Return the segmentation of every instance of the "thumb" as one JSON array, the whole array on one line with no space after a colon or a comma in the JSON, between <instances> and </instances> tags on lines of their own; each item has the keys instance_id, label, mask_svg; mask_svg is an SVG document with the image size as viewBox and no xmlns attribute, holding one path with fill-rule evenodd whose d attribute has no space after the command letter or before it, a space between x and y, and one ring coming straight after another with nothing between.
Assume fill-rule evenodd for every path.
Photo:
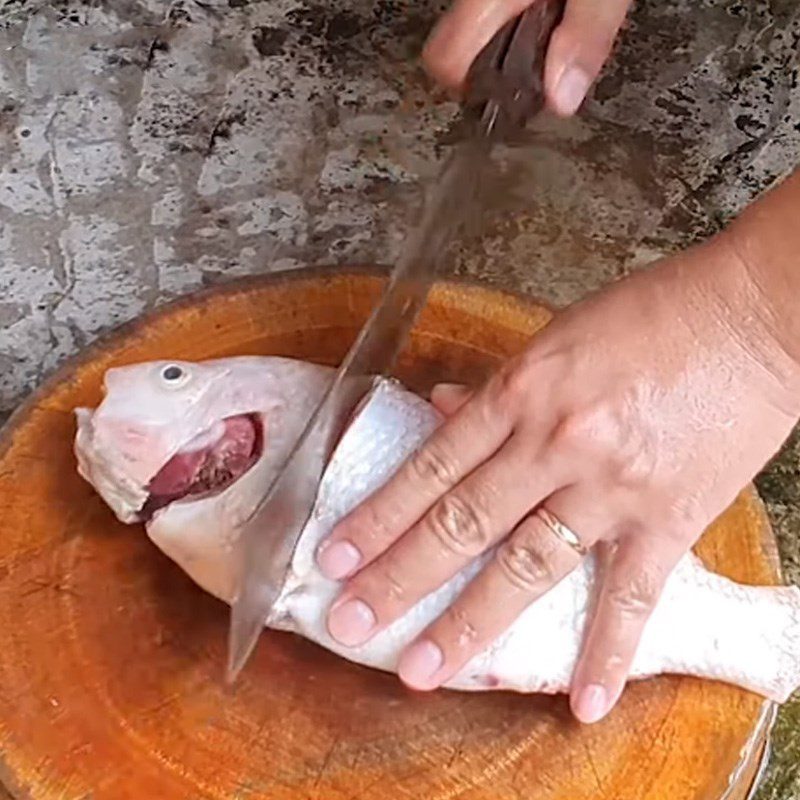
<instances>
[{"instance_id":1,"label":"thumb","mask_svg":"<svg viewBox=\"0 0 800 800\"><path fill-rule=\"evenodd\" d=\"M446 417L452 416L465 404L472 394L472 390L462 384L440 383L433 388L431 395L431 402L438 411Z\"/></svg>"},{"instance_id":2,"label":"thumb","mask_svg":"<svg viewBox=\"0 0 800 800\"><path fill-rule=\"evenodd\" d=\"M577 111L610 54L618 32L624 21L632 0L568 0L562 21L551 37L545 64L545 89L550 107L560 116L570 116Z\"/></svg>"}]
</instances>

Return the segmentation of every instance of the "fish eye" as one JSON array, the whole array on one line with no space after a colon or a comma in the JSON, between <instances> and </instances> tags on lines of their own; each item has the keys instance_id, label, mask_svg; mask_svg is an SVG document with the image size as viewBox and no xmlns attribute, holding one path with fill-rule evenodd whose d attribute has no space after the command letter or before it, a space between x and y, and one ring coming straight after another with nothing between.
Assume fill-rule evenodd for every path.
<instances>
[{"instance_id":1,"label":"fish eye","mask_svg":"<svg viewBox=\"0 0 800 800\"><path fill-rule=\"evenodd\" d=\"M185 382L189 376L188 372L180 366L173 364L164 367L161 372L161 377L163 381L171 386L176 386Z\"/></svg>"}]
</instances>

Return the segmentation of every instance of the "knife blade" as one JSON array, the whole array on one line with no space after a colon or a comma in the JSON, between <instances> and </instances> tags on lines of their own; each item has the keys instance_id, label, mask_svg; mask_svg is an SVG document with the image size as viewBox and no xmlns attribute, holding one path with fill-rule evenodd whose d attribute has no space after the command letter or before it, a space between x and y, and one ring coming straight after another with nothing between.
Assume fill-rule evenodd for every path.
<instances>
[{"instance_id":1,"label":"knife blade","mask_svg":"<svg viewBox=\"0 0 800 800\"><path fill-rule=\"evenodd\" d=\"M270 609L280 594L298 539L310 516L324 469L348 417L370 389L376 376L386 374L391 370L424 303L435 277L438 259L450 240L458 216L459 192L472 173L467 167L477 144L464 142L450 157L420 225L396 266L382 297L333 378L294 447L261 501L242 527L239 539L243 570L231 611L227 681L233 683L247 661L269 616Z\"/></svg>"},{"instance_id":2,"label":"knife blade","mask_svg":"<svg viewBox=\"0 0 800 800\"><path fill-rule=\"evenodd\" d=\"M311 515L324 470L348 418L379 376L390 373L428 296L443 255L478 194L480 175L496 140L524 124L540 108L542 49L559 17L563 0L540 0L530 10L506 25L480 54L470 73L464 115L470 126L470 134L452 150L427 198L420 223L407 241L379 301L351 347L264 495L241 527L239 539L240 572L237 590L232 603L228 647L227 682L233 683L248 660L282 590L300 536Z\"/></svg>"}]
</instances>

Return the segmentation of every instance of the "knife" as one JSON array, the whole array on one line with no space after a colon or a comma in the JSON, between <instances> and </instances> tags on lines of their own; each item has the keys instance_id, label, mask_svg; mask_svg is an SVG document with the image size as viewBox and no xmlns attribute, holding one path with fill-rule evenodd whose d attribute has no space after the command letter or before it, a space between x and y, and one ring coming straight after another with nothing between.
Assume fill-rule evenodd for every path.
<instances>
[{"instance_id":1,"label":"knife","mask_svg":"<svg viewBox=\"0 0 800 800\"><path fill-rule=\"evenodd\" d=\"M237 589L231 607L228 648L227 681L233 683L248 660L282 590L300 536L312 512L323 473L349 417L379 376L390 374L434 282L442 256L478 196L479 176L495 142L520 130L543 107L543 67L547 41L562 15L564 0L538 0L528 10L505 25L479 54L468 75L463 113L469 135L454 148L426 199L420 223L407 242L379 301L322 396L262 498L241 526L238 547L240 566Z\"/></svg>"}]
</instances>

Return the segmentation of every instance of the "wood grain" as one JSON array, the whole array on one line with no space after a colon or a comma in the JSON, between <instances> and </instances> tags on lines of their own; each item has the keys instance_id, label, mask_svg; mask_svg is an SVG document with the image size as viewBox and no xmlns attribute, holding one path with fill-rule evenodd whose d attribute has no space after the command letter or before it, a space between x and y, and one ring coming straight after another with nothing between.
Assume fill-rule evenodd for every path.
<instances>
[{"instance_id":1,"label":"wood grain","mask_svg":"<svg viewBox=\"0 0 800 800\"><path fill-rule=\"evenodd\" d=\"M491 800L534 798L538 800L711 800L746 797L771 721L771 707L759 697L725 685L671 676L629 686L618 709L598 726L581 727L570 719L564 698L443 692L413 697L393 677L354 666L292 636L268 632L234 692L222 687L228 613L225 607L199 590L147 540L142 528L122 526L74 470L72 408L98 403L103 372L113 365L164 357L199 359L228 354L277 353L335 364L343 355L383 285L377 274L303 271L218 288L172 306L117 333L60 371L11 419L0 438L0 777L15 797L48 800L180 800L202 798ZM437 380L477 381L505 356L517 352L550 318L549 312L527 300L468 285L446 283L435 290L400 364L399 377L423 393ZM774 583L779 579L773 539L759 500L749 488L708 531L698 550L710 566L743 582Z\"/></svg>"}]
</instances>

